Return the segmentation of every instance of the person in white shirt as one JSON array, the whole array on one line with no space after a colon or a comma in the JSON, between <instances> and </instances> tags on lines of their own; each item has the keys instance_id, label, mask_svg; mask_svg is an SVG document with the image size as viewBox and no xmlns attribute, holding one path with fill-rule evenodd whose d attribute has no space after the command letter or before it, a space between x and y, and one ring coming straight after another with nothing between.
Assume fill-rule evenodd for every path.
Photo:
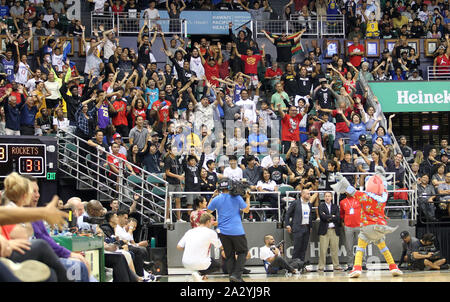
<instances>
[{"instance_id":1,"label":"person in white shirt","mask_svg":"<svg viewBox=\"0 0 450 302\"><path fill-rule=\"evenodd\" d=\"M161 27L155 21L160 19L159 11L155 8L156 4L153 0L152 2L149 3L149 8L147 8L144 12L144 18L149 21L148 24L149 28L153 28L154 26Z\"/></svg>"},{"instance_id":2,"label":"person in white shirt","mask_svg":"<svg viewBox=\"0 0 450 302\"><path fill-rule=\"evenodd\" d=\"M193 271L192 275L195 282L199 282L203 281L201 275L205 276L215 271L220 270L221 264L210 256L210 248L212 244L217 248L221 248L222 245L216 232L211 229L212 223L212 216L206 212L200 216L200 223L199 227L194 228L186 232L177 245L177 250L184 251L183 254L182 263L185 268Z\"/></svg>"},{"instance_id":3,"label":"person in white shirt","mask_svg":"<svg viewBox=\"0 0 450 302\"><path fill-rule=\"evenodd\" d=\"M235 155L231 155L227 157L229 158L229 164L230 166L225 168L223 174L223 178L228 178L235 181L241 181L243 177L243 172L241 168L237 166L237 158Z\"/></svg>"},{"instance_id":4,"label":"person in white shirt","mask_svg":"<svg viewBox=\"0 0 450 302\"><path fill-rule=\"evenodd\" d=\"M117 210L118 223L114 229L116 238L117 238L127 244L129 251L133 252L134 256L133 264L134 263L137 275L141 277L147 277L144 268L144 260L149 258L146 248L148 245L148 241L142 241L138 243L135 242L133 236L136 226L134 223L129 224L128 217L128 210Z\"/></svg>"},{"instance_id":5,"label":"person in white shirt","mask_svg":"<svg viewBox=\"0 0 450 302\"><path fill-rule=\"evenodd\" d=\"M290 265L286 261L282 256L282 249L283 251L282 244L279 249L275 244L274 236L270 235L266 235L264 238L265 245L259 249L260 258L263 262L267 274L277 274L279 270L284 269L288 270L291 273L296 274L297 270Z\"/></svg>"},{"instance_id":6,"label":"person in white shirt","mask_svg":"<svg viewBox=\"0 0 450 302\"><path fill-rule=\"evenodd\" d=\"M65 117L64 116L63 110L60 108L59 108L55 110L56 114L56 115L53 119L53 123L54 131L57 132L59 128L60 129L66 132L71 132L70 121Z\"/></svg>"},{"instance_id":7,"label":"person in white shirt","mask_svg":"<svg viewBox=\"0 0 450 302\"><path fill-rule=\"evenodd\" d=\"M259 99L259 90L261 86L261 82L259 82L256 88L255 96L251 99L249 98L248 91L245 89L241 91L241 96L240 100L236 102L236 105L241 107L242 117L242 119L246 118L251 123L256 123L257 119L256 105Z\"/></svg>"},{"instance_id":8,"label":"person in white shirt","mask_svg":"<svg viewBox=\"0 0 450 302\"><path fill-rule=\"evenodd\" d=\"M25 86L27 90L28 91L32 91L36 89L36 82L42 81L41 80L40 78L42 73L40 69L36 69L36 70L33 76L35 76L34 77L30 79L26 82Z\"/></svg>"},{"instance_id":9,"label":"person in white shirt","mask_svg":"<svg viewBox=\"0 0 450 302\"><path fill-rule=\"evenodd\" d=\"M261 161L261 167L266 168L273 166L273 158L278 156L280 160L279 165L285 165L283 158L279 157L279 154L280 153L275 150L270 150L269 153L269 155L265 156Z\"/></svg>"}]
</instances>

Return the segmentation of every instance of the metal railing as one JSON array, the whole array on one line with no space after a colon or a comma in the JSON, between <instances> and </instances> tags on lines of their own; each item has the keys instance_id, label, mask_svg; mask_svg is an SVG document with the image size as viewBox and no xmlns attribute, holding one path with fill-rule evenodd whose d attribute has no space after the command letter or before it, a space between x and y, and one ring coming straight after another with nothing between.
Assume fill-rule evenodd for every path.
<instances>
[{"instance_id":1,"label":"metal railing","mask_svg":"<svg viewBox=\"0 0 450 302\"><path fill-rule=\"evenodd\" d=\"M411 219L417 221L417 211L418 207L417 194L417 180L409 164L403 156L402 164L405 169L405 175L404 182L406 186L410 191L408 191L408 199L411 205ZM368 83L364 77L361 77L359 82L364 90L367 89L368 96L367 97L367 102L368 106L373 106L375 109L376 107L373 100L375 96ZM402 153L394 133L392 132L391 137L394 149L396 153ZM386 128L387 121L384 114L379 114L382 118L381 124Z\"/></svg>"},{"instance_id":2,"label":"metal railing","mask_svg":"<svg viewBox=\"0 0 450 302\"><path fill-rule=\"evenodd\" d=\"M293 15L290 20L256 20L256 32L257 36L265 36L260 30L264 30L271 34L278 35L285 34L289 35L300 31L306 29L302 37L319 38L329 36L338 37L336 36L345 37L345 21L342 15L319 16L319 17L312 16L305 18L298 15Z\"/></svg>"},{"instance_id":3,"label":"metal railing","mask_svg":"<svg viewBox=\"0 0 450 302\"><path fill-rule=\"evenodd\" d=\"M427 66L427 79L430 80L449 80L450 78L450 67L448 66Z\"/></svg>"},{"instance_id":4,"label":"metal railing","mask_svg":"<svg viewBox=\"0 0 450 302\"><path fill-rule=\"evenodd\" d=\"M172 203L174 196L179 195L179 196L188 195L213 195L215 192L169 192L169 204L168 202L169 208L169 218L171 222L173 218L173 212L176 211L182 212L185 211L191 211L194 209L188 208L172 208ZM274 192L267 192L253 191L248 193L256 199L253 200L257 202L256 197L258 195L270 194L277 195L278 203L278 208L264 207L250 207L250 211L263 211L263 212L276 210L278 213L279 220L281 216L281 192L278 191ZM260 217L266 217L265 216Z\"/></svg>"},{"instance_id":5,"label":"metal railing","mask_svg":"<svg viewBox=\"0 0 450 302\"><path fill-rule=\"evenodd\" d=\"M139 12L131 12L109 13L104 13L101 15L91 11L91 28L92 32L102 24L106 30L117 28L119 36L125 34L138 34L144 23L143 13ZM154 24L166 34L180 35L181 36L187 37L187 23L185 19L159 19L157 20L151 20L149 25L150 29Z\"/></svg>"},{"instance_id":6,"label":"metal railing","mask_svg":"<svg viewBox=\"0 0 450 302\"><path fill-rule=\"evenodd\" d=\"M310 191L311 194L318 193L319 193L319 197L318 195L319 200L323 200L323 199L320 194L323 194L328 192L332 193L333 198L332 203L339 205L340 194L334 191L320 190L318 191ZM413 212L413 207L410 203L409 205L386 205L385 208L386 210L395 209L410 209L410 219L414 219L412 218ZM287 191L286 193L286 197L289 198L291 194L292 195L296 194L297 195L294 199L299 199L299 195L303 191ZM403 192L409 192L413 190L387 190L388 193ZM286 209L288 208L289 204L289 199L286 203ZM391 200L393 199L389 199L387 200Z\"/></svg>"},{"instance_id":7,"label":"metal railing","mask_svg":"<svg viewBox=\"0 0 450 302\"><path fill-rule=\"evenodd\" d=\"M97 190L97 199L100 201L109 201L116 199L123 205L129 207L133 200L139 201L140 213L142 217L159 222L163 222L167 211L165 204L168 194L168 187L167 182L158 175L153 174L103 149L97 149L88 145L88 142L69 132L59 130L57 135L58 143L58 165L59 171L73 178L77 181L77 189ZM113 171L110 167L111 162L117 163L118 172ZM127 171L127 167L131 167L133 173Z\"/></svg>"}]
</instances>

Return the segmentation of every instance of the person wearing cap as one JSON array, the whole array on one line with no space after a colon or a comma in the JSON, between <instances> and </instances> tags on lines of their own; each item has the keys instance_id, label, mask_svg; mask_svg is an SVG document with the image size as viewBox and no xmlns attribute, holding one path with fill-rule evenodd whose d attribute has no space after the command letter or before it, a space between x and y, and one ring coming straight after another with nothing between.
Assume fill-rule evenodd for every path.
<instances>
[{"instance_id":1,"label":"person wearing cap","mask_svg":"<svg viewBox=\"0 0 450 302\"><path fill-rule=\"evenodd\" d=\"M419 73L418 69L413 69L409 77L408 76L408 80L419 81L423 81L423 79L419 74Z\"/></svg>"},{"instance_id":2,"label":"person wearing cap","mask_svg":"<svg viewBox=\"0 0 450 302\"><path fill-rule=\"evenodd\" d=\"M125 147L123 142L122 137L119 133L115 133L113 136L113 138L114 142L112 143L117 143L119 146L119 152L117 153L124 155L126 158L127 154L127 150L126 147ZM112 153L112 146L109 147L109 152Z\"/></svg>"},{"instance_id":3,"label":"person wearing cap","mask_svg":"<svg viewBox=\"0 0 450 302\"><path fill-rule=\"evenodd\" d=\"M231 282L242 282L242 273L246 260L248 250L247 241L241 218L241 212L245 213L249 213L250 209L250 194L247 192L245 196L245 202L242 196L238 195L235 196L230 194L231 182L230 178L224 178L219 181L219 190L222 192L211 200L207 207L208 214L217 211L218 223L217 231L225 253L227 269L229 276Z\"/></svg>"},{"instance_id":4,"label":"person wearing cap","mask_svg":"<svg viewBox=\"0 0 450 302\"><path fill-rule=\"evenodd\" d=\"M450 78L450 46L448 46L446 51L445 52L445 47L446 46L442 45L438 47L438 54L434 60L433 67L433 71L436 76L439 76L439 80L440 79ZM447 45L450 45L449 34L446 34L445 37L447 41Z\"/></svg>"},{"instance_id":5,"label":"person wearing cap","mask_svg":"<svg viewBox=\"0 0 450 302\"><path fill-rule=\"evenodd\" d=\"M358 138L358 143L356 145L361 151L363 147L364 146L368 146L367 143L367 135L365 134L360 134ZM369 148L370 150L370 147Z\"/></svg>"},{"instance_id":6,"label":"person wearing cap","mask_svg":"<svg viewBox=\"0 0 450 302\"><path fill-rule=\"evenodd\" d=\"M399 268L403 263L405 263L409 264L412 260L412 251L418 249L419 244L419 240L415 237L410 235L408 231L403 231L400 233L400 237L402 240L402 253L400 257L400 260L398 264Z\"/></svg>"}]
</instances>

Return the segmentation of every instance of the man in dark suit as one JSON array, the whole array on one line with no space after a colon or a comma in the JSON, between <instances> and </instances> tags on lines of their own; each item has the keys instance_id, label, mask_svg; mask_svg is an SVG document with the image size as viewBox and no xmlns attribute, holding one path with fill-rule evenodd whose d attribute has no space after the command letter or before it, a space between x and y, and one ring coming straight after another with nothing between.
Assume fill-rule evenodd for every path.
<instances>
[{"instance_id":1,"label":"man in dark suit","mask_svg":"<svg viewBox=\"0 0 450 302\"><path fill-rule=\"evenodd\" d=\"M311 197L309 189L304 189L301 194L301 199L293 201L290 205L285 216L285 224L287 231L293 235L294 249L292 259L299 259L304 262L310 234L313 219L316 218L312 216L316 213L312 209L312 204L309 202Z\"/></svg>"},{"instance_id":2,"label":"man in dark suit","mask_svg":"<svg viewBox=\"0 0 450 302\"><path fill-rule=\"evenodd\" d=\"M340 218L339 209L338 205L332 204L332 200L333 196L331 192L326 192L324 198L325 202L321 202L319 206L319 211L320 221L319 226L318 233L320 240L320 252L318 270L323 272L326 260L327 250L330 245L332 261L334 270L343 270L339 265L338 252L339 246Z\"/></svg>"}]
</instances>

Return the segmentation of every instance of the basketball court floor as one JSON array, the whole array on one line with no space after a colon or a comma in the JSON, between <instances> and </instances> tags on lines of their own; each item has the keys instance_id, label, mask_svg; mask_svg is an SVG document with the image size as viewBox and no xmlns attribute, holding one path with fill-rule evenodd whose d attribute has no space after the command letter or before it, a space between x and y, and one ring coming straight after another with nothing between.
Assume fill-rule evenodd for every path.
<instances>
[{"instance_id":1,"label":"basketball court floor","mask_svg":"<svg viewBox=\"0 0 450 302\"><path fill-rule=\"evenodd\" d=\"M362 275L358 278L348 278L348 272L308 272L304 274L290 276L282 275L268 276L262 271L255 270L257 272L242 276L246 282L450 282L450 270L434 271L414 271L404 270L402 276L392 277L388 270L372 270L364 271ZM162 282L192 282L191 276L187 274L181 275L171 275L163 277L159 280ZM223 274L215 274L213 275L209 275L207 280L204 282L229 282L228 276ZM254 271L253 267L249 267L253 271Z\"/></svg>"}]
</instances>

